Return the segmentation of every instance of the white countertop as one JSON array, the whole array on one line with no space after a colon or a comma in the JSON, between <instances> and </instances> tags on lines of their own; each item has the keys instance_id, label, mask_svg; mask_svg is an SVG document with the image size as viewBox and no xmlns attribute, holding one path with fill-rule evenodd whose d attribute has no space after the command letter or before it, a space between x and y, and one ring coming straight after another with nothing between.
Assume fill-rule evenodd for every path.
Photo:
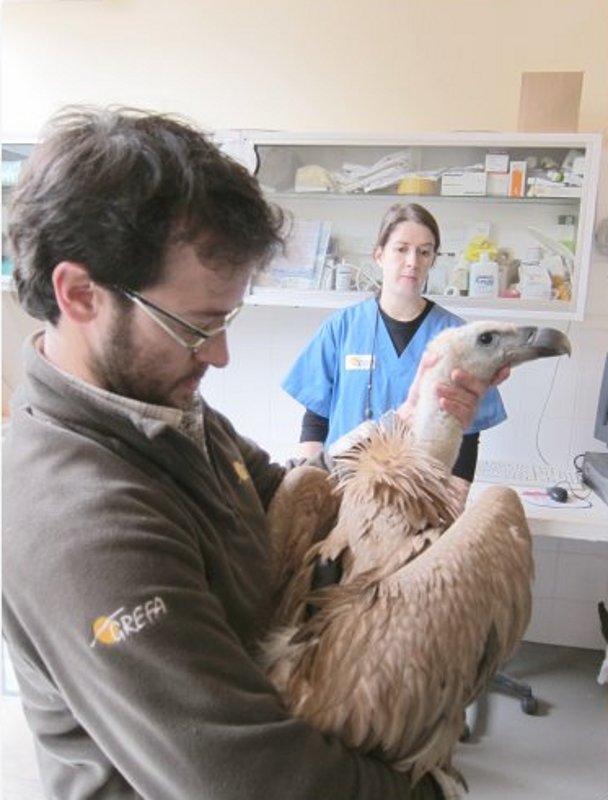
<instances>
[{"instance_id":1,"label":"white countertop","mask_svg":"<svg viewBox=\"0 0 608 800\"><path fill-rule=\"evenodd\" d=\"M532 533L545 536L608 543L608 506L595 493L590 491L587 500L591 504L587 507L580 507L574 498L572 505L568 502L562 504L549 501L549 505L539 505L533 496L526 498L525 492L535 492L534 488L529 486L523 487L513 486L521 498ZM469 498L471 502L486 488L493 484L475 481L471 488ZM587 489L580 493L586 495Z\"/></svg>"}]
</instances>

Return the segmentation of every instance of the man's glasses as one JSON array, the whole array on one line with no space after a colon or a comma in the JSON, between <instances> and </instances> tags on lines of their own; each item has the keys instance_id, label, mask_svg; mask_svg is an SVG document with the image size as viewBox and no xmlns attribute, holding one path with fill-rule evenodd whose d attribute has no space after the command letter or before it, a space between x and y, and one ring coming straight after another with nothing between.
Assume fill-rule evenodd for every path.
<instances>
[{"instance_id":1,"label":"man's glasses","mask_svg":"<svg viewBox=\"0 0 608 800\"><path fill-rule=\"evenodd\" d=\"M195 326L173 313L166 310L145 298L137 292L115 284L111 289L128 298L161 327L174 341L195 354L205 342L226 330L242 308L242 303L218 321L203 327ZM167 321L176 325L183 331L182 335L176 332Z\"/></svg>"}]
</instances>

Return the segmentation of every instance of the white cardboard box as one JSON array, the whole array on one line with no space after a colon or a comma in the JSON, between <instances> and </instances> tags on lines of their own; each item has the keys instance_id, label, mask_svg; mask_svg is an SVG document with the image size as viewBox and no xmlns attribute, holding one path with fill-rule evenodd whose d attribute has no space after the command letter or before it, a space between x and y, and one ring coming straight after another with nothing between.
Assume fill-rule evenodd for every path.
<instances>
[{"instance_id":1,"label":"white cardboard box","mask_svg":"<svg viewBox=\"0 0 608 800\"><path fill-rule=\"evenodd\" d=\"M509 155L505 153L487 153L485 157L485 168L486 172L508 173L509 169Z\"/></svg>"},{"instance_id":2,"label":"white cardboard box","mask_svg":"<svg viewBox=\"0 0 608 800\"><path fill-rule=\"evenodd\" d=\"M486 196L487 173L481 171L477 172L467 171L462 171L445 172L441 179L441 195L448 196Z\"/></svg>"},{"instance_id":3,"label":"white cardboard box","mask_svg":"<svg viewBox=\"0 0 608 800\"><path fill-rule=\"evenodd\" d=\"M487 196L508 196L509 188L509 172L487 172Z\"/></svg>"}]
</instances>

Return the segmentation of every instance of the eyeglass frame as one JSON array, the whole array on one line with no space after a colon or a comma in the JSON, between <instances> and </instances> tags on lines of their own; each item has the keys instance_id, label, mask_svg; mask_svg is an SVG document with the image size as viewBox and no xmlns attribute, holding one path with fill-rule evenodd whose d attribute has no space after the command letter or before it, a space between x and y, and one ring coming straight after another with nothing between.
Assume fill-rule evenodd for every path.
<instances>
[{"instance_id":1,"label":"eyeglass frame","mask_svg":"<svg viewBox=\"0 0 608 800\"><path fill-rule=\"evenodd\" d=\"M204 330L183 319L178 315L165 309L144 297L139 293L126 287L118 285L111 285L110 289L128 298L156 323L177 343L194 354L210 339L226 331L229 326L242 309L244 304L240 303L234 309L224 316L222 322L210 330ZM189 344L165 323L158 315L164 316L199 337L194 343Z\"/></svg>"}]
</instances>

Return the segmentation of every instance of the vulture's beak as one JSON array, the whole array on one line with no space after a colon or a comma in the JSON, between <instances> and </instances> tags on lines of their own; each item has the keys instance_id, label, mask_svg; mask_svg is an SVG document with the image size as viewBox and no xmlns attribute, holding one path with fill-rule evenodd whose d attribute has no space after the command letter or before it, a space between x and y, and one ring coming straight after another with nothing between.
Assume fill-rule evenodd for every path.
<instances>
[{"instance_id":1,"label":"vulture's beak","mask_svg":"<svg viewBox=\"0 0 608 800\"><path fill-rule=\"evenodd\" d=\"M539 328L532 326L522 326L515 329L513 338L506 345L506 352L509 365L514 366L528 361L567 354L571 355L571 346L568 337L561 331L550 328Z\"/></svg>"}]
</instances>

